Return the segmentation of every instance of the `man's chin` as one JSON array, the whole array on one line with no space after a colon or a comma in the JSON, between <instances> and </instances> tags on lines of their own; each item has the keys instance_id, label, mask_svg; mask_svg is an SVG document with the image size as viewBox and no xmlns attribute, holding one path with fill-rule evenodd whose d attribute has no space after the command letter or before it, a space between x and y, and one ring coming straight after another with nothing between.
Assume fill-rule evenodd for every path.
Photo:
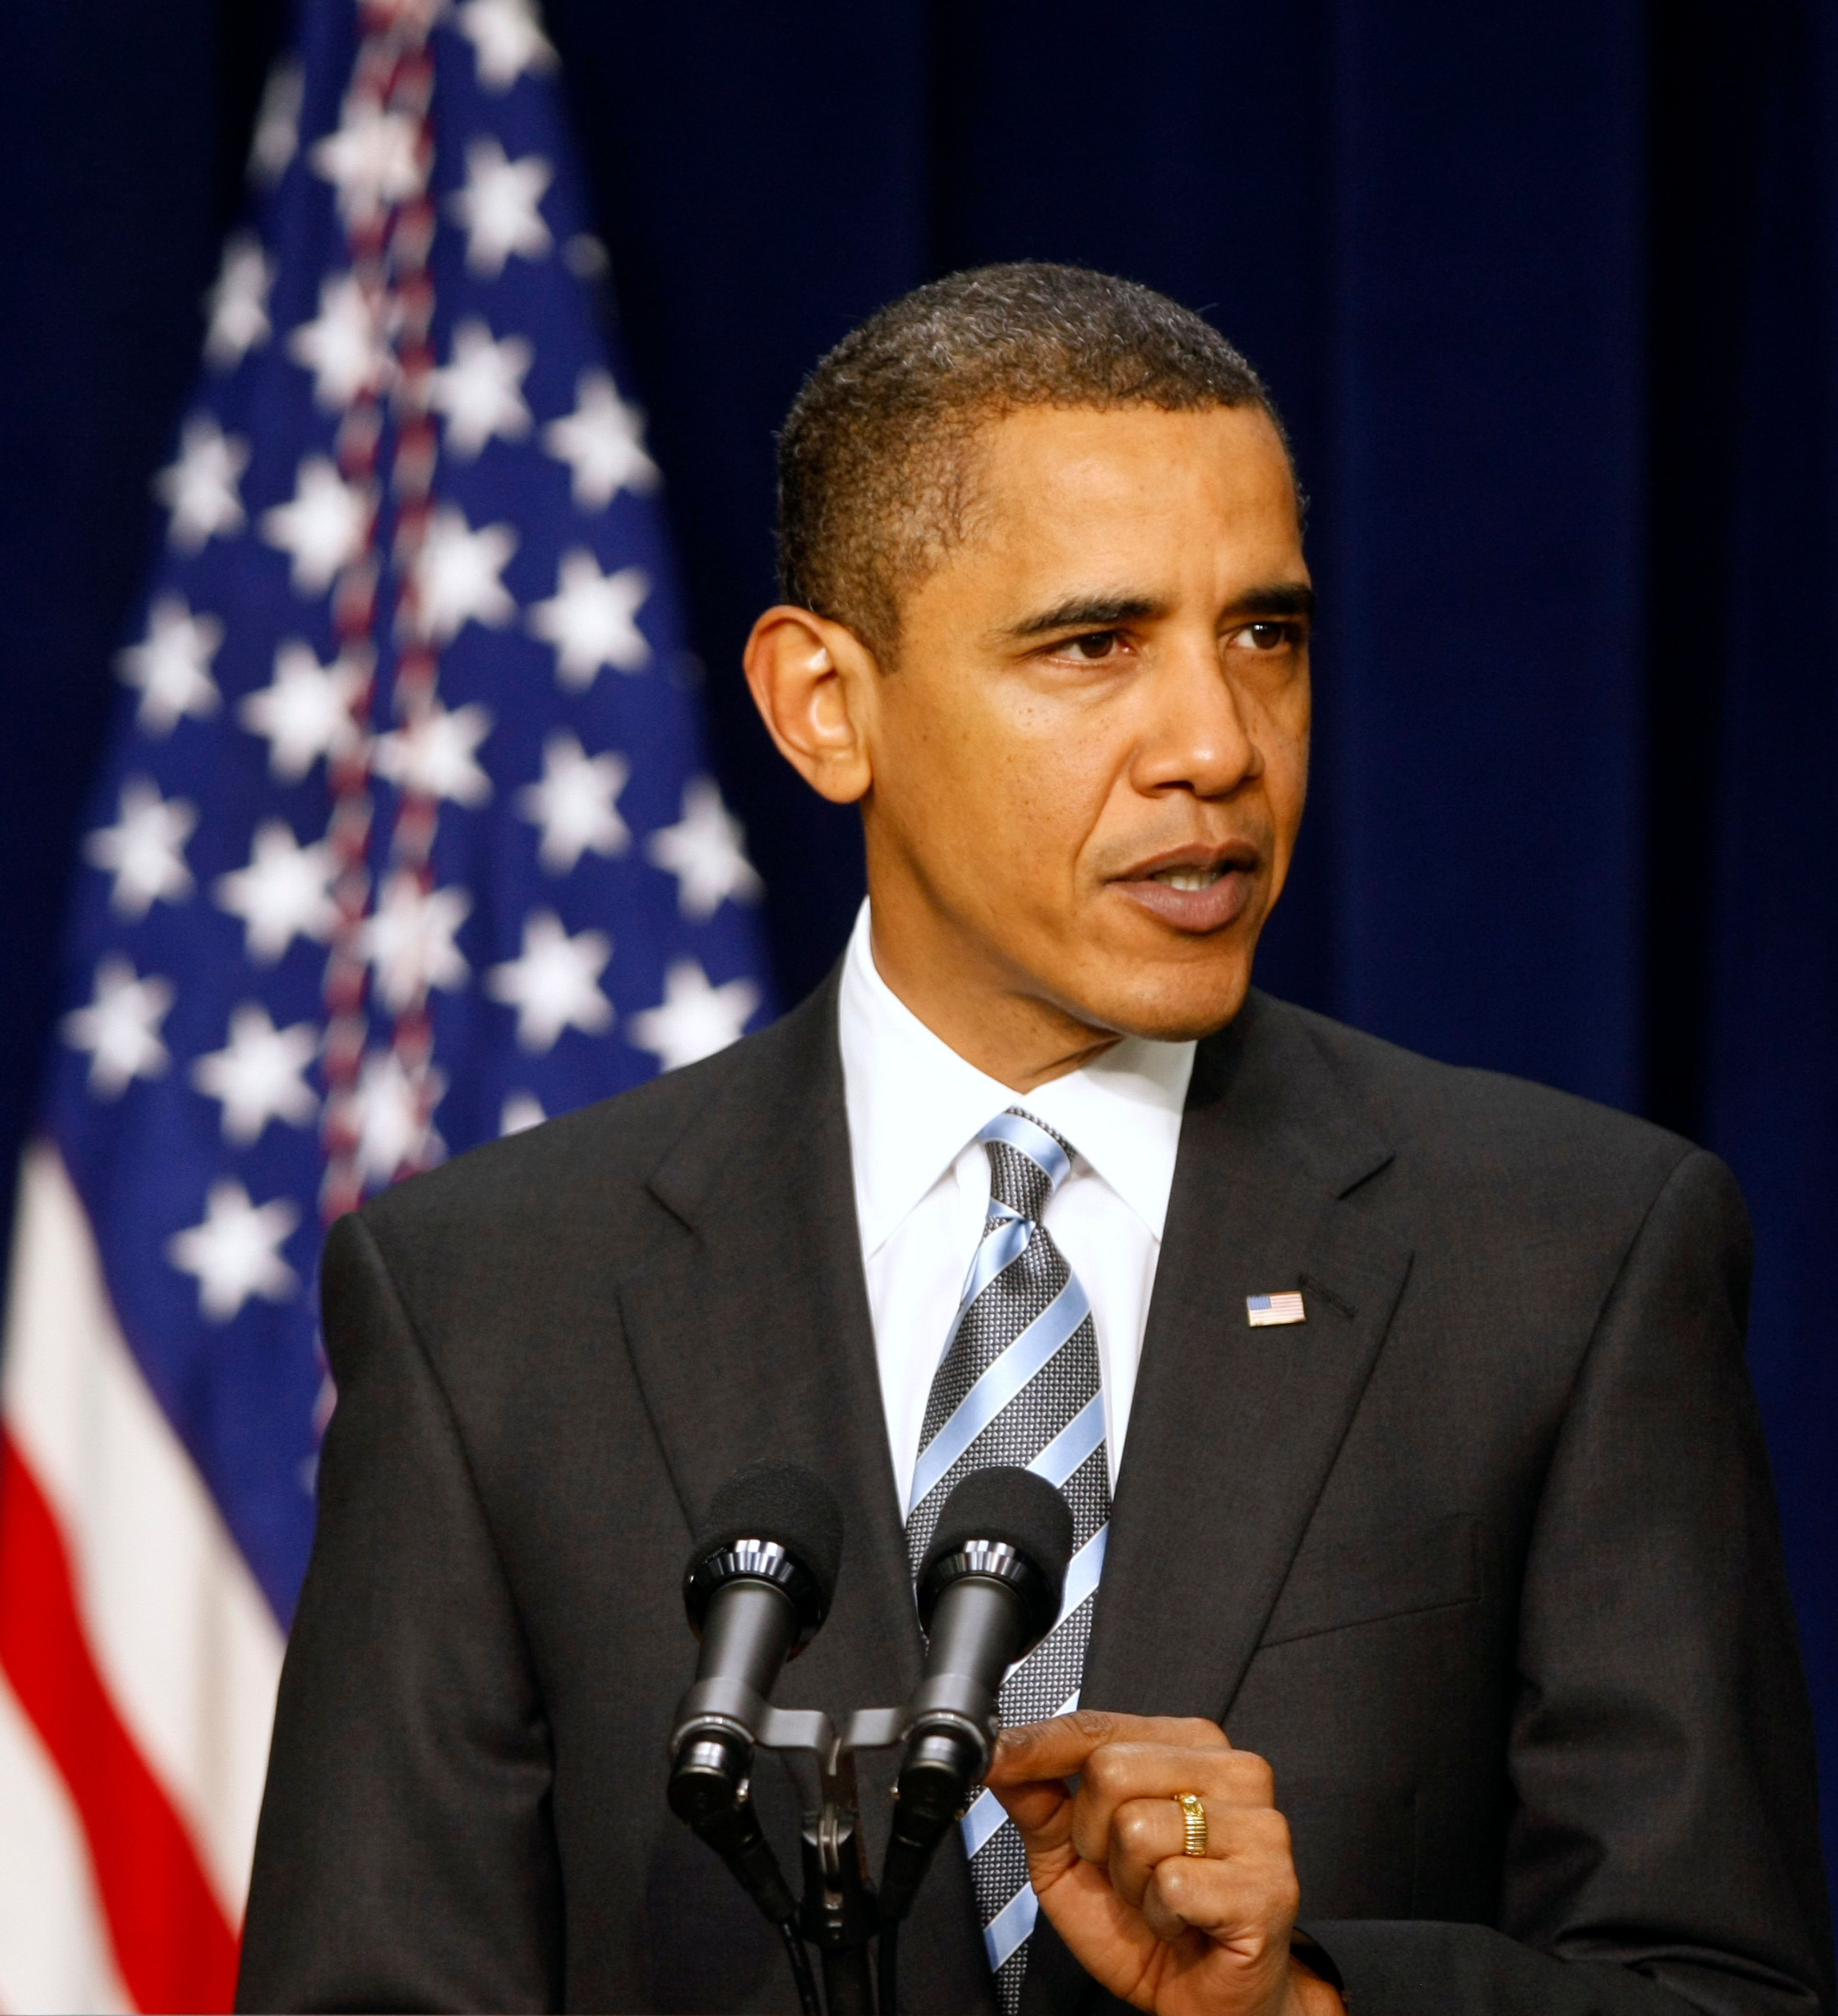
<instances>
[{"instance_id":1,"label":"man's chin","mask_svg":"<svg viewBox=\"0 0 1838 2016\"><path fill-rule=\"evenodd\" d=\"M1254 956L1268 905L1264 888L1254 884L1248 891L1241 885L1229 923L1207 932L1172 927L1112 886L1105 905L1091 916L1079 989L1104 1025L1123 1034L1165 1042L1193 1041L1214 1033L1231 1022L1241 1010L1250 985Z\"/></svg>"},{"instance_id":2,"label":"man's chin","mask_svg":"<svg viewBox=\"0 0 1838 2016\"><path fill-rule=\"evenodd\" d=\"M1191 1042L1211 1035L1228 1024L1242 1009L1251 981L1249 958L1236 957L1202 969L1184 963L1163 973L1145 972L1140 965L1118 976L1113 985L1088 984L1075 1011L1081 1019L1121 1035L1161 1042Z\"/></svg>"}]
</instances>

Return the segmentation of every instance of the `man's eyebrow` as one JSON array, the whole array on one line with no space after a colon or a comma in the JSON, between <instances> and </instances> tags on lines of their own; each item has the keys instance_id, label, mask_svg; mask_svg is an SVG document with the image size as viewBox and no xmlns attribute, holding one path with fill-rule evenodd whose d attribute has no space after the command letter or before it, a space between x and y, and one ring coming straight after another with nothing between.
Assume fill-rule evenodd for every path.
<instances>
[{"instance_id":1,"label":"man's eyebrow","mask_svg":"<svg viewBox=\"0 0 1838 2016\"><path fill-rule=\"evenodd\" d=\"M1105 630L1133 622L1158 620L1169 614L1168 604L1155 598L1141 595L1076 595L1010 626L1005 634L1019 641L1063 630ZM1260 584L1235 598L1227 613L1233 617L1314 617L1316 608L1316 594L1310 585L1299 581Z\"/></svg>"},{"instance_id":2,"label":"man's eyebrow","mask_svg":"<svg viewBox=\"0 0 1838 2016\"><path fill-rule=\"evenodd\" d=\"M1312 619L1315 613L1317 599L1314 588L1304 581L1268 583L1250 589L1235 599L1227 613L1234 616L1299 617Z\"/></svg>"},{"instance_id":3,"label":"man's eyebrow","mask_svg":"<svg viewBox=\"0 0 1838 2016\"><path fill-rule=\"evenodd\" d=\"M1144 595L1076 595L1008 627L1007 635L1019 640L1065 629L1101 630L1115 628L1130 622L1155 620L1167 614L1167 604Z\"/></svg>"}]
</instances>

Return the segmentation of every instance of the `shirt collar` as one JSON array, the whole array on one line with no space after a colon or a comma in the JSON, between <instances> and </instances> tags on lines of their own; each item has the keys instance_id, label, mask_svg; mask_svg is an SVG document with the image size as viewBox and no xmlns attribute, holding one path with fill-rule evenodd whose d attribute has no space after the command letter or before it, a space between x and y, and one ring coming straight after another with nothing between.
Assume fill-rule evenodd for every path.
<instances>
[{"instance_id":1,"label":"shirt collar","mask_svg":"<svg viewBox=\"0 0 1838 2016\"><path fill-rule=\"evenodd\" d=\"M859 1226L865 1254L874 1255L986 1124L1010 1106L1018 1104L1061 1133L1159 1240L1165 1221L1195 1045L1127 1037L1082 1068L1022 1096L978 1070L933 1033L895 994L879 974L871 952L869 905L864 900L851 936L841 982L838 1019Z\"/></svg>"}]
</instances>

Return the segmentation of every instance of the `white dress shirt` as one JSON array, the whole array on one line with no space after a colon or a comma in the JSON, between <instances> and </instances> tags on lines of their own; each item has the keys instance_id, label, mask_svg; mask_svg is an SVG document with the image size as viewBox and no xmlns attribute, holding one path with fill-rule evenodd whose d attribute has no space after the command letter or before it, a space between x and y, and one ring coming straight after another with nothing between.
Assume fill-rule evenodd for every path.
<instances>
[{"instance_id":1,"label":"white dress shirt","mask_svg":"<svg viewBox=\"0 0 1838 2016\"><path fill-rule=\"evenodd\" d=\"M1164 1226L1195 1046L1126 1038L1090 1064L1022 1096L978 1070L933 1033L900 1001L879 974L872 956L869 905L863 902L849 942L839 991L839 1030L856 1205L887 1431L905 1510L928 1396L985 1221L990 1186L986 1154L975 1137L990 1118L1018 1105L1060 1133L1075 1149L1072 1171L1047 1204L1043 1221L1090 1298L1099 1354L1112 1484L1117 1477Z\"/></svg>"}]
</instances>

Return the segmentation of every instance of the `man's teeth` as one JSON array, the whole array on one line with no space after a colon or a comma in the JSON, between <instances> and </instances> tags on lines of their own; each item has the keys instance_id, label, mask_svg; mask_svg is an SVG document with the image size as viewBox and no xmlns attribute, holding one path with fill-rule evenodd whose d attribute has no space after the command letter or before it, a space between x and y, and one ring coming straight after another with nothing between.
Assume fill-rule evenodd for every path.
<instances>
[{"instance_id":1,"label":"man's teeth","mask_svg":"<svg viewBox=\"0 0 1838 2016\"><path fill-rule=\"evenodd\" d=\"M1224 871L1220 866L1209 868L1184 867L1159 871L1151 877L1177 890L1185 891L1199 891L1211 887Z\"/></svg>"}]
</instances>

